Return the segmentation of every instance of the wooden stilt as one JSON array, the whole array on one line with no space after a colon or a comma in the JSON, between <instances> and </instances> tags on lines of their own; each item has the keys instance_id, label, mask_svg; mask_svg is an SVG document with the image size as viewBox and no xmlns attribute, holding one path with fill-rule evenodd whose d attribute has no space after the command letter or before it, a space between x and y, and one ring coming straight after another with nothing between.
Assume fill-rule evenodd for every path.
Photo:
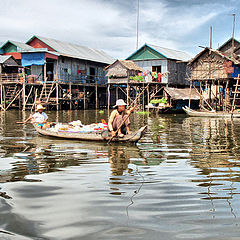
<instances>
[{"instance_id":1,"label":"wooden stilt","mask_svg":"<svg viewBox=\"0 0 240 240\"><path fill-rule=\"evenodd\" d=\"M191 108L191 100L192 86L192 81L190 81L190 86L189 99L189 106L187 107Z\"/></svg>"},{"instance_id":2,"label":"wooden stilt","mask_svg":"<svg viewBox=\"0 0 240 240\"><path fill-rule=\"evenodd\" d=\"M144 112L145 106L145 90L144 90L143 91L143 97L142 108ZM144 89L144 82L143 83L143 89Z\"/></svg>"},{"instance_id":3,"label":"wooden stilt","mask_svg":"<svg viewBox=\"0 0 240 240\"><path fill-rule=\"evenodd\" d=\"M98 85L96 80L95 89L95 96L96 102L95 109L98 109Z\"/></svg>"},{"instance_id":4,"label":"wooden stilt","mask_svg":"<svg viewBox=\"0 0 240 240\"><path fill-rule=\"evenodd\" d=\"M56 109L58 112L59 108L59 85L57 81L56 83Z\"/></svg>"},{"instance_id":5,"label":"wooden stilt","mask_svg":"<svg viewBox=\"0 0 240 240\"><path fill-rule=\"evenodd\" d=\"M150 100L149 91L149 86L148 84L147 91L147 102L149 105Z\"/></svg>"},{"instance_id":6,"label":"wooden stilt","mask_svg":"<svg viewBox=\"0 0 240 240\"><path fill-rule=\"evenodd\" d=\"M118 92L118 85L115 90L116 92L116 99L114 100L118 100L119 99Z\"/></svg>"},{"instance_id":7,"label":"wooden stilt","mask_svg":"<svg viewBox=\"0 0 240 240\"><path fill-rule=\"evenodd\" d=\"M1 82L1 106L3 109L3 84Z\"/></svg>"},{"instance_id":8,"label":"wooden stilt","mask_svg":"<svg viewBox=\"0 0 240 240\"><path fill-rule=\"evenodd\" d=\"M6 109L6 89L5 84L3 88L4 100L4 109Z\"/></svg>"},{"instance_id":9,"label":"wooden stilt","mask_svg":"<svg viewBox=\"0 0 240 240\"><path fill-rule=\"evenodd\" d=\"M85 111L86 107L86 88L84 84L83 89L84 94L83 99L84 102L83 103L84 106L83 107Z\"/></svg>"},{"instance_id":10,"label":"wooden stilt","mask_svg":"<svg viewBox=\"0 0 240 240\"><path fill-rule=\"evenodd\" d=\"M127 108L129 105L129 83L127 81Z\"/></svg>"},{"instance_id":11,"label":"wooden stilt","mask_svg":"<svg viewBox=\"0 0 240 240\"><path fill-rule=\"evenodd\" d=\"M110 108L110 85L109 83L107 89L108 95L107 93L108 97L108 112Z\"/></svg>"},{"instance_id":12,"label":"wooden stilt","mask_svg":"<svg viewBox=\"0 0 240 240\"><path fill-rule=\"evenodd\" d=\"M44 68L44 74L43 79L44 77L44 82L46 82L47 78L46 65L46 61L45 59Z\"/></svg>"},{"instance_id":13,"label":"wooden stilt","mask_svg":"<svg viewBox=\"0 0 240 240\"><path fill-rule=\"evenodd\" d=\"M70 81L69 86L69 90L70 94L69 92L70 96L70 107L69 105L71 111L72 109L72 85Z\"/></svg>"},{"instance_id":14,"label":"wooden stilt","mask_svg":"<svg viewBox=\"0 0 240 240\"><path fill-rule=\"evenodd\" d=\"M202 106L202 81L200 81L200 106Z\"/></svg>"}]
</instances>

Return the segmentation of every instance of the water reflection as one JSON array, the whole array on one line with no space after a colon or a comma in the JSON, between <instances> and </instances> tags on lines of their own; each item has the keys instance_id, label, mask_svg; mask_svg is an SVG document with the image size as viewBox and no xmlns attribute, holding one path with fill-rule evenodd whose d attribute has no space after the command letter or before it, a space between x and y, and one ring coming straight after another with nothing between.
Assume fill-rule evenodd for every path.
<instances>
[{"instance_id":1,"label":"water reflection","mask_svg":"<svg viewBox=\"0 0 240 240\"><path fill-rule=\"evenodd\" d=\"M118 238L133 239L137 231L139 238L147 238L158 239L160 234L166 239L214 239L219 238L219 233L224 232L226 238L239 236L240 231L237 227L239 215L239 207L240 151L240 121L236 119L232 121L219 119L187 118L181 115L176 116L170 115L158 116L132 115L133 130L148 123L148 132L138 145L128 145L93 143L60 140L39 136L30 125L26 126L10 124L22 120L22 114L18 112L1 113L0 132L0 177L1 187L0 198L4 212L0 218L0 226L6 234L18 234L31 238L62 239L93 239L100 238L109 239ZM57 120L62 121L67 121L79 119L85 123L96 122L103 118L107 119L107 113L101 114L95 111L67 111L58 113ZM25 224L34 224L34 229L31 234ZM57 118L55 112L47 113L51 119ZM19 224L22 226L22 232L13 228ZM3 219L7 216L14 216L10 224L9 219Z\"/></svg>"},{"instance_id":2,"label":"water reflection","mask_svg":"<svg viewBox=\"0 0 240 240\"><path fill-rule=\"evenodd\" d=\"M126 171L129 173L132 172L132 168L128 168L128 166L130 162L130 153L126 147L125 148L120 146L110 146L109 149L108 153L110 166L111 168L112 175L117 176L122 176L125 170Z\"/></svg>"}]
</instances>

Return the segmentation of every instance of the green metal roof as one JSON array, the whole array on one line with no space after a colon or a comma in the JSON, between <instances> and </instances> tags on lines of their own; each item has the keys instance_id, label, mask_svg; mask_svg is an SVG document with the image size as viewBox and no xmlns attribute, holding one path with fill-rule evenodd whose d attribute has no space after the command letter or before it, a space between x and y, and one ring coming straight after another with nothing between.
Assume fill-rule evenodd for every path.
<instances>
[{"instance_id":1,"label":"green metal roof","mask_svg":"<svg viewBox=\"0 0 240 240\"><path fill-rule=\"evenodd\" d=\"M20 51L33 49L34 48L24 43L19 42L10 40L6 41L6 42L2 44L0 48L3 49L5 48L5 52L20 52Z\"/></svg>"},{"instance_id":2,"label":"green metal roof","mask_svg":"<svg viewBox=\"0 0 240 240\"><path fill-rule=\"evenodd\" d=\"M187 61L191 59L191 56L185 52L162 47L149 44L145 44L126 59L129 60L151 60L171 59L183 61Z\"/></svg>"},{"instance_id":3,"label":"green metal roof","mask_svg":"<svg viewBox=\"0 0 240 240\"><path fill-rule=\"evenodd\" d=\"M158 52L147 45L146 44L143 46L135 52L130 56L126 59L129 60L151 60L166 59L166 57Z\"/></svg>"}]
</instances>

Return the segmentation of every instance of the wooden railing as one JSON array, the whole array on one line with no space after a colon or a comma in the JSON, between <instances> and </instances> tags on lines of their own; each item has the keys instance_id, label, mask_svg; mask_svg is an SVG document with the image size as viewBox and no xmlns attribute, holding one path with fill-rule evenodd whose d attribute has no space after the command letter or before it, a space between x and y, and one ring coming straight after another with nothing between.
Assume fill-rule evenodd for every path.
<instances>
[{"instance_id":1,"label":"wooden railing","mask_svg":"<svg viewBox=\"0 0 240 240\"><path fill-rule=\"evenodd\" d=\"M0 74L0 82L20 82L21 79L20 78L19 74L17 73L6 74L2 73L4 74ZM22 80L23 82L23 79Z\"/></svg>"},{"instance_id":2,"label":"wooden railing","mask_svg":"<svg viewBox=\"0 0 240 240\"><path fill-rule=\"evenodd\" d=\"M104 76L92 76L86 75L88 76L76 77L58 76L58 78L53 80L55 81L55 82L64 83L73 83L86 85L107 84L107 78ZM14 73L10 74L0 74L0 83L22 83L24 82L24 78L22 77L17 73ZM35 80L34 83L44 83L43 81L39 81L39 79L35 79L38 81L36 82ZM29 83L28 79L26 76L25 79L26 83ZM50 82L47 78L47 82L52 83L53 81L52 79Z\"/></svg>"}]
</instances>

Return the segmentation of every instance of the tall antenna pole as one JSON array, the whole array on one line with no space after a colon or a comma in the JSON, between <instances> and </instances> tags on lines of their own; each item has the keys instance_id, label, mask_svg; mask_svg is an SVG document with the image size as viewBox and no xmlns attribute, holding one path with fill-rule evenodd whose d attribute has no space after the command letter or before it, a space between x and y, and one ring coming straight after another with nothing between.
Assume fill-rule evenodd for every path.
<instances>
[{"instance_id":1,"label":"tall antenna pole","mask_svg":"<svg viewBox=\"0 0 240 240\"><path fill-rule=\"evenodd\" d=\"M233 26L232 39L232 56L233 58L234 48L234 40L235 26L235 18L236 14L234 14L236 13L232 14L233 18Z\"/></svg>"},{"instance_id":2,"label":"tall antenna pole","mask_svg":"<svg viewBox=\"0 0 240 240\"><path fill-rule=\"evenodd\" d=\"M212 25L210 28L210 49L212 49Z\"/></svg>"},{"instance_id":3,"label":"tall antenna pole","mask_svg":"<svg viewBox=\"0 0 240 240\"><path fill-rule=\"evenodd\" d=\"M140 0L137 0L137 25L136 40L136 51L138 48L138 41L139 35L138 37L139 31L139 4Z\"/></svg>"}]
</instances>

